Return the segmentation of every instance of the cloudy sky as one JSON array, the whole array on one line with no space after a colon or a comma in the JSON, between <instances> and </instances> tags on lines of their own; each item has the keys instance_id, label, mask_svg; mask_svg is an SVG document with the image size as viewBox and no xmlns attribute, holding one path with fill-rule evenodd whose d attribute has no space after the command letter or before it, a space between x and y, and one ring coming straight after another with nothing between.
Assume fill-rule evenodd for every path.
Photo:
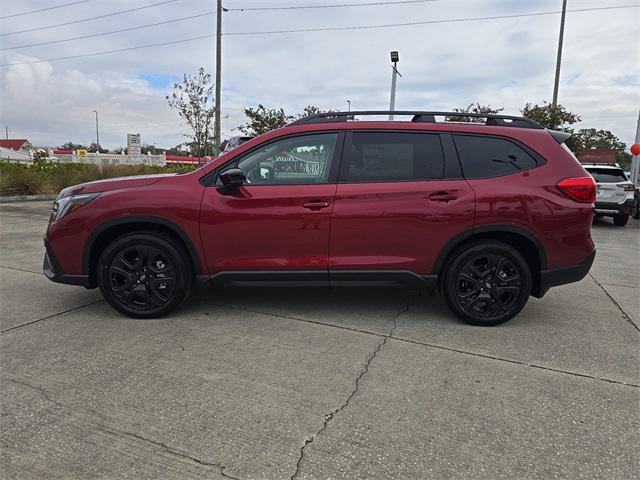
<instances>
[{"instance_id":1,"label":"cloudy sky","mask_svg":"<svg viewBox=\"0 0 640 480\"><path fill-rule=\"evenodd\" d=\"M518 114L524 103L550 100L552 94L560 14L424 24L370 29L245 35L241 33L438 21L559 11L562 0L438 0L388 5L314 9L234 10L244 8L376 3L383 0L226 0L223 21L223 79L222 84L223 136L233 135L244 121L243 108L260 103L296 114L308 104L345 110L349 99L353 109L388 109L390 79L389 50L400 51L397 109L448 109L474 102L505 107L504 113ZM181 143L186 129L164 100L173 82L203 66L213 73L215 42L212 38L101 55L84 55L211 35L215 32L214 0L135 0L1 0L0 9L0 124L9 128L10 137L25 138L38 145L56 146L68 141L87 144L95 140L94 109L99 111L101 145L111 148L126 144L126 134L140 132L143 142L165 147ZM559 102L583 117L582 127L607 128L628 144L633 142L640 100L640 7L567 13ZM568 0L569 10L640 4L640 0ZM168 21L172 22L140 29L61 42L68 39ZM74 2L66 7L24 15L14 15ZM108 14L155 5L115 15ZM104 18L75 22L97 16Z\"/></svg>"}]
</instances>

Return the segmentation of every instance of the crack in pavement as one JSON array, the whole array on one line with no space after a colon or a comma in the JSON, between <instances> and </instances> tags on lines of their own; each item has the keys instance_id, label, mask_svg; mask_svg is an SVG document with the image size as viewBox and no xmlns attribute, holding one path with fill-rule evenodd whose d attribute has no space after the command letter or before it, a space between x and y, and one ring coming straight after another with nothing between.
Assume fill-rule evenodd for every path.
<instances>
[{"instance_id":1,"label":"crack in pavement","mask_svg":"<svg viewBox=\"0 0 640 480\"><path fill-rule=\"evenodd\" d=\"M159 447L168 453L176 456L190 460L198 464L217 468L224 477L234 480L240 480L239 478L226 473L225 474L226 465L210 462L196 458L183 451L171 447L164 443L144 437L136 433L113 429L110 429L103 426L98 426L97 429L106 433L109 434L121 437L129 437L137 439Z\"/></svg>"},{"instance_id":2,"label":"crack in pavement","mask_svg":"<svg viewBox=\"0 0 640 480\"><path fill-rule=\"evenodd\" d=\"M640 328L631 318L621 306L606 289L603 284L599 282L591 272L588 272L590 276L616 306L622 314L624 319L629 323L640 333Z\"/></svg>"},{"instance_id":3,"label":"crack in pavement","mask_svg":"<svg viewBox=\"0 0 640 480\"><path fill-rule=\"evenodd\" d=\"M0 331L0 335L1 334L27 326L33 324L55 317L81 309L104 301L102 298L84 305L79 306L60 312L34 320L17 325Z\"/></svg>"},{"instance_id":4,"label":"crack in pavement","mask_svg":"<svg viewBox=\"0 0 640 480\"><path fill-rule=\"evenodd\" d=\"M143 436L135 433L108 427L91 421L94 428L105 433L123 438L128 437L146 442L161 448L166 452L173 455L190 460L198 464L205 466L214 467L218 469L223 477L235 480L240 480L240 479L225 472L226 465L210 462L191 456L187 452L173 448L166 444ZM36 391L47 401L61 408L68 410L74 409L56 400L42 387L19 380L11 378L6 378L9 382L29 388ZM100 413L94 412L97 415L101 417ZM104 421L103 417L100 421Z\"/></svg>"},{"instance_id":5,"label":"crack in pavement","mask_svg":"<svg viewBox=\"0 0 640 480\"><path fill-rule=\"evenodd\" d=\"M492 360L523 366L551 372L569 375L629 387L640 388L640 385L581 373L564 370L507 358L449 347L391 335L383 333L313 320L256 310L243 306L238 306L215 303L209 303L209 305L254 313L284 319L340 329L362 334L388 338L392 340L435 349Z\"/></svg>"},{"instance_id":6,"label":"crack in pavement","mask_svg":"<svg viewBox=\"0 0 640 480\"><path fill-rule=\"evenodd\" d=\"M322 426L315 434L305 440L300 449L300 454L296 464L295 470L289 480L294 480L300 472L300 468L305 454L306 447L312 443L327 428L329 423L334 419L337 414L347 407L360 388L360 380L368 373L370 365L389 338L392 338L392 335L397 326L397 319L409 310L411 303L410 301L401 311L395 314L391 320L392 326L388 334L383 336L383 340L379 343L367 360L363 369L356 378L354 388L343 404L338 407L326 415Z\"/></svg>"},{"instance_id":7,"label":"crack in pavement","mask_svg":"<svg viewBox=\"0 0 640 480\"><path fill-rule=\"evenodd\" d=\"M13 267L2 265L0 265L0 268L8 269L21 272L27 273L31 273L41 275L43 275L43 272L37 272L29 270Z\"/></svg>"}]
</instances>

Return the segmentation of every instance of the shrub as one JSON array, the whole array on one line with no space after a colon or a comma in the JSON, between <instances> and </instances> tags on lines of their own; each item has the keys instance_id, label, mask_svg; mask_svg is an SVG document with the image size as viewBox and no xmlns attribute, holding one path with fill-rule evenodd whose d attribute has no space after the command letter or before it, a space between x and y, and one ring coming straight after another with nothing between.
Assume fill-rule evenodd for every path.
<instances>
[{"instance_id":1,"label":"shrub","mask_svg":"<svg viewBox=\"0 0 640 480\"><path fill-rule=\"evenodd\" d=\"M48 193L47 185L45 178L36 171L24 165L17 164L11 168L4 167L0 169L0 195L6 196L19 195L35 195L44 193Z\"/></svg>"},{"instance_id":2,"label":"shrub","mask_svg":"<svg viewBox=\"0 0 640 480\"><path fill-rule=\"evenodd\" d=\"M77 184L106 178L123 177L137 175L160 173L184 173L193 171L196 167L186 166L175 166L117 165L105 166L101 169L92 164L59 163L45 160L39 160L31 166L6 162L0 162L0 195L22 195L56 193L65 188Z\"/></svg>"}]
</instances>

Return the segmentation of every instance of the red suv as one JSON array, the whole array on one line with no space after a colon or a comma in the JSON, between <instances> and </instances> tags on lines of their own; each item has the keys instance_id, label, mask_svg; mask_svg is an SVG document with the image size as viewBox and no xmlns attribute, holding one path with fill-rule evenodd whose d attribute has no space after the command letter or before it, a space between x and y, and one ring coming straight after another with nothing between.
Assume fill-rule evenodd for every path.
<instances>
[{"instance_id":1,"label":"red suv","mask_svg":"<svg viewBox=\"0 0 640 480\"><path fill-rule=\"evenodd\" d=\"M530 119L500 115L467 115L469 122L447 122L456 112L393 112L397 115L410 115L411 121L355 121L359 118L390 112L335 112L310 116L251 140L189 174L128 177L87 183L64 189L55 202L45 240L44 273L53 281L100 289L106 300L118 311L137 318L161 317L185 301L195 280L214 284L329 285L387 285L401 283L414 287L439 288L453 312L468 323L493 326L514 317L525 305L529 296L542 297L550 287L581 280L590 269L596 252L590 234L596 190L594 181L565 146L567 133L546 130Z\"/></svg>"}]
</instances>

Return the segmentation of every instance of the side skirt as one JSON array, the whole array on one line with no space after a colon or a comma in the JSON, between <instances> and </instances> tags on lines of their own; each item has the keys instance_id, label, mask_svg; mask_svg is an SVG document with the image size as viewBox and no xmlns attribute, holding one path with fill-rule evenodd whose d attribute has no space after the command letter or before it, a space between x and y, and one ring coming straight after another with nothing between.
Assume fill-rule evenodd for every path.
<instances>
[{"instance_id":1,"label":"side skirt","mask_svg":"<svg viewBox=\"0 0 640 480\"><path fill-rule=\"evenodd\" d=\"M306 271L296 270L294 271L221 271L211 276L210 281L215 286L297 286L314 287L319 286L323 287L334 286L366 286L370 287L381 286L406 286L417 288L434 289L437 285L437 275L422 276L410 271L382 270L319 270Z\"/></svg>"}]
</instances>

